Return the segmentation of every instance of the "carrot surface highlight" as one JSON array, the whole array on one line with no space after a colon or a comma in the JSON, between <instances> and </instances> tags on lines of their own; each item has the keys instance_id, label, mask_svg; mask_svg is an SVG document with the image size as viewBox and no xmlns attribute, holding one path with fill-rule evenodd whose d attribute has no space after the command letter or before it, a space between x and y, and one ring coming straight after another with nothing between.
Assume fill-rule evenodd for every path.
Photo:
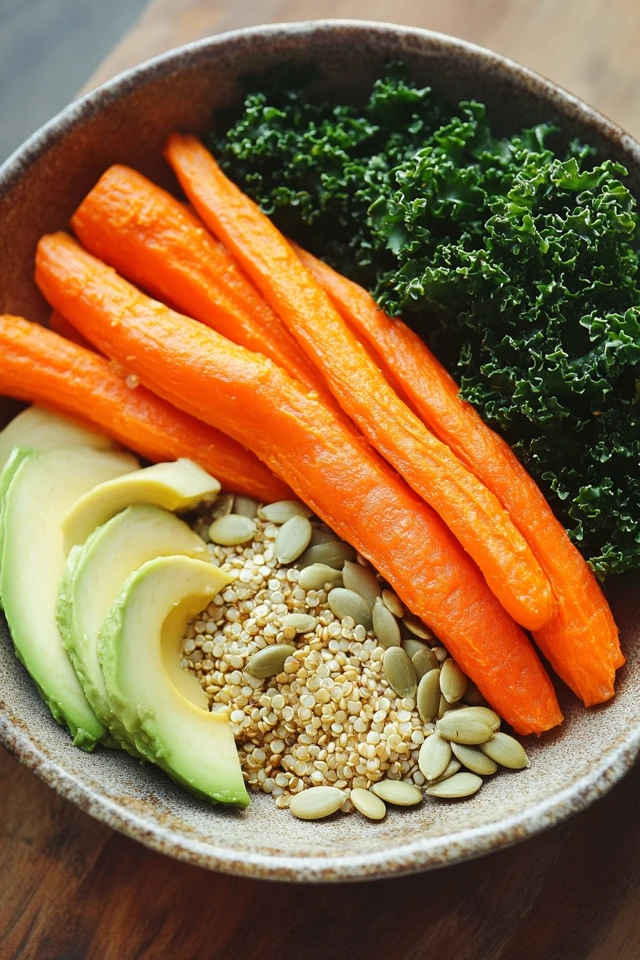
<instances>
[{"instance_id":1,"label":"carrot surface highlight","mask_svg":"<svg viewBox=\"0 0 640 960\"><path fill-rule=\"evenodd\" d=\"M178 409L141 387L130 388L106 358L67 340L54 332L20 317L0 315L0 393L28 402L41 403L102 429L119 442L148 459L156 462L184 457L192 459L218 479L224 488L268 501L291 497L291 492L287 485L276 477L251 453L229 437Z\"/></svg>"},{"instance_id":2,"label":"carrot surface highlight","mask_svg":"<svg viewBox=\"0 0 640 960\"><path fill-rule=\"evenodd\" d=\"M460 398L457 384L433 355L422 339L399 319L392 319L380 310L366 291L308 253L296 247L298 255L327 293L343 317L374 350L379 361L401 384L414 410L424 421L496 495L527 540L549 579L558 604L558 615L545 627L534 634L536 642L557 673L587 706L605 701L614 695L615 669L624 662L612 613L597 580L555 516L540 489L505 441L487 426L472 406Z\"/></svg>"},{"instance_id":3,"label":"carrot surface highlight","mask_svg":"<svg viewBox=\"0 0 640 960\"><path fill-rule=\"evenodd\" d=\"M279 231L249 198L223 174L214 159L196 137L171 134L164 151L188 198L211 230L223 240L321 372L337 400L377 450L393 465L409 484L439 514L479 566L493 592L516 621L529 629L541 628L556 614L556 604L547 578L526 541L495 496L462 463L446 444L435 437L396 393Z\"/></svg>"},{"instance_id":4,"label":"carrot surface highlight","mask_svg":"<svg viewBox=\"0 0 640 960\"><path fill-rule=\"evenodd\" d=\"M552 685L530 642L493 596L478 569L434 511L421 500L357 432L270 360L240 347L202 325L149 298L61 233L42 238L36 256L36 281L46 298L107 354L134 371L148 388L252 448L336 533L354 545L390 583L409 608L433 628L489 702L520 733L542 732L561 722L561 714Z\"/></svg>"},{"instance_id":5,"label":"carrot surface highlight","mask_svg":"<svg viewBox=\"0 0 640 960\"><path fill-rule=\"evenodd\" d=\"M82 202L71 219L73 230L86 248L137 285L186 314L206 324L234 342L267 356L310 389L325 390L323 381L278 316L268 305L224 246L212 237L198 217L170 194L137 172L123 165L114 165L107 170Z\"/></svg>"}]
</instances>

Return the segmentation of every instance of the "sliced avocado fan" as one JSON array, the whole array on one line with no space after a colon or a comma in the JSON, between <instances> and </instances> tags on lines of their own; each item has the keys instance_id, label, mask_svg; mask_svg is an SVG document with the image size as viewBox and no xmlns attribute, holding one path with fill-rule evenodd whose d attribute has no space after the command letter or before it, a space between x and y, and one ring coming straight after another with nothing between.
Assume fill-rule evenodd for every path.
<instances>
[{"instance_id":1,"label":"sliced avocado fan","mask_svg":"<svg viewBox=\"0 0 640 960\"><path fill-rule=\"evenodd\" d=\"M119 745L137 755L110 709L104 680L98 657L98 635L106 615L128 577L147 561L163 556L182 555L202 559L207 559L206 544L182 521L162 508L146 505L135 505L127 508L93 532L84 545L74 546L67 560L58 598L57 617L64 647L69 655L88 701L99 719L109 730ZM177 680L182 683L183 694L203 708L207 707L207 698L196 678L182 669L176 657Z\"/></svg>"},{"instance_id":2,"label":"sliced avocado fan","mask_svg":"<svg viewBox=\"0 0 640 960\"><path fill-rule=\"evenodd\" d=\"M97 449L112 449L115 445L110 438L76 421L37 405L32 405L15 416L0 433L0 470L4 467L15 447L43 450L81 445Z\"/></svg>"},{"instance_id":3,"label":"sliced avocado fan","mask_svg":"<svg viewBox=\"0 0 640 960\"><path fill-rule=\"evenodd\" d=\"M176 781L198 797L226 805L247 806L249 801L231 728L226 714L209 712L194 705L176 686L167 665L173 657L178 662L185 624L197 613L205 609L215 595L233 579L209 563L185 557L168 557L149 561L129 577L106 617L99 637L99 655L111 708L140 754L161 767Z\"/></svg>"},{"instance_id":4,"label":"sliced avocado fan","mask_svg":"<svg viewBox=\"0 0 640 960\"><path fill-rule=\"evenodd\" d=\"M41 452L18 450L5 469L12 470L2 500L2 556L0 566L0 588L6 617L17 655L28 671L56 720L70 729L76 746L90 751L105 734L105 728L96 717L87 700L62 643L55 616L59 585L65 563L61 521L75 501L94 486L137 468L138 462L130 455L78 446Z\"/></svg>"}]
</instances>

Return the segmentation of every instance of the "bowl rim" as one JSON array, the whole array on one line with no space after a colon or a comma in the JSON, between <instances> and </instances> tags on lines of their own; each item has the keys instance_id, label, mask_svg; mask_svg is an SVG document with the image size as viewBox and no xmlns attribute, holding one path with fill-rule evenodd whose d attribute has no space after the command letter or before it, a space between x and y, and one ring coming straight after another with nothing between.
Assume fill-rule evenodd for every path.
<instances>
[{"instance_id":1,"label":"bowl rim","mask_svg":"<svg viewBox=\"0 0 640 960\"><path fill-rule=\"evenodd\" d=\"M317 856L236 851L223 845L195 840L117 803L52 759L31 738L24 724L0 699L0 743L39 778L96 819L155 850L202 867L245 877L301 882L320 882L372 879L407 874L471 859L526 839L580 811L607 792L631 768L640 751L640 713L599 757L597 763L555 795L540 800L524 810L499 817L486 824L439 837L417 836L411 841L360 854ZM310 37L319 32L349 33L354 30L393 35L484 61L508 78L517 77L541 97L560 100L605 139L616 141L640 163L640 144L615 123L557 84L511 59L463 39L417 27L358 19L318 19L312 20L258 25L209 36L167 51L122 72L73 101L27 139L0 165L0 197L12 189L23 174L70 130L128 92L171 72L186 54L195 65L235 42L273 36Z\"/></svg>"}]
</instances>

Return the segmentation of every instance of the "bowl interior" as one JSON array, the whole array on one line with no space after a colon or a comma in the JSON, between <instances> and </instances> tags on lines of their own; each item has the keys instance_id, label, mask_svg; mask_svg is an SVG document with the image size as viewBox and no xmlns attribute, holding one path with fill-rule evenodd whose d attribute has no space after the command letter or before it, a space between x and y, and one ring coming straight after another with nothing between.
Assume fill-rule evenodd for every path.
<instances>
[{"instance_id":1,"label":"bowl interior","mask_svg":"<svg viewBox=\"0 0 640 960\"><path fill-rule=\"evenodd\" d=\"M490 781L470 803L427 800L419 809L390 813L383 828L356 815L308 824L276 809L270 797L258 796L246 813L217 811L183 793L154 768L138 766L130 757L103 749L89 756L72 747L66 732L55 725L13 652L4 621L0 621L0 737L23 760L60 791L106 822L164 851L212 867L250 875L302 880L358 878L420 869L481 853L521 838L574 812L602 793L626 770L639 749L640 731L638 697L640 631L638 577L628 577L611 584L610 594L628 662L619 675L618 694L613 703L585 712L563 688L559 692L566 720L561 730L528 745L533 767L518 776L504 774ZM332 22L260 28L201 41L135 69L71 107L27 143L0 171L0 309L46 323L48 311L32 280L36 240L45 232L64 227L76 205L110 163L126 162L171 188L172 178L160 155L161 144L172 129L206 132L216 111L237 104L242 76L287 61L316 66L319 72L318 89L356 100L390 59L406 58L419 81L430 84L450 100L474 97L487 103L492 121L505 131L542 121L556 121L569 136L580 136L627 165L637 192L640 185L640 159L637 145L605 120L531 73L477 48L422 31L358 22ZM0 425L17 407L0 400Z\"/></svg>"}]
</instances>

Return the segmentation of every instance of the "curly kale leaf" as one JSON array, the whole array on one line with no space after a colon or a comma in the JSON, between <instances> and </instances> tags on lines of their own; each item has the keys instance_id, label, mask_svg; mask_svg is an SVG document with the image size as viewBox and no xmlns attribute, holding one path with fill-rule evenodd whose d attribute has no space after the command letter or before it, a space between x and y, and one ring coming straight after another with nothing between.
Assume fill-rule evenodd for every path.
<instances>
[{"instance_id":1,"label":"curly kale leaf","mask_svg":"<svg viewBox=\"0 0 640 960\"><path fill-rule=\"evenodd\" d=\"M546 124L505 137L495 136L482 104L464 101L453 107L438 100L429 88L413 85L403 67L395 65L360 107L333 102L312 103L290 77L256 85L232 127L211 142L225 169L285 231L346 274L366 285L390 315L403 315L442 355L457 374L463 395L509 440L546 493L569 533L599 576L640 566L640 252L637 203L625 183L626 169L608 160L598 161L592 149L577 142L563 145L557 130Z\"/></svg>"}]
</instances>

